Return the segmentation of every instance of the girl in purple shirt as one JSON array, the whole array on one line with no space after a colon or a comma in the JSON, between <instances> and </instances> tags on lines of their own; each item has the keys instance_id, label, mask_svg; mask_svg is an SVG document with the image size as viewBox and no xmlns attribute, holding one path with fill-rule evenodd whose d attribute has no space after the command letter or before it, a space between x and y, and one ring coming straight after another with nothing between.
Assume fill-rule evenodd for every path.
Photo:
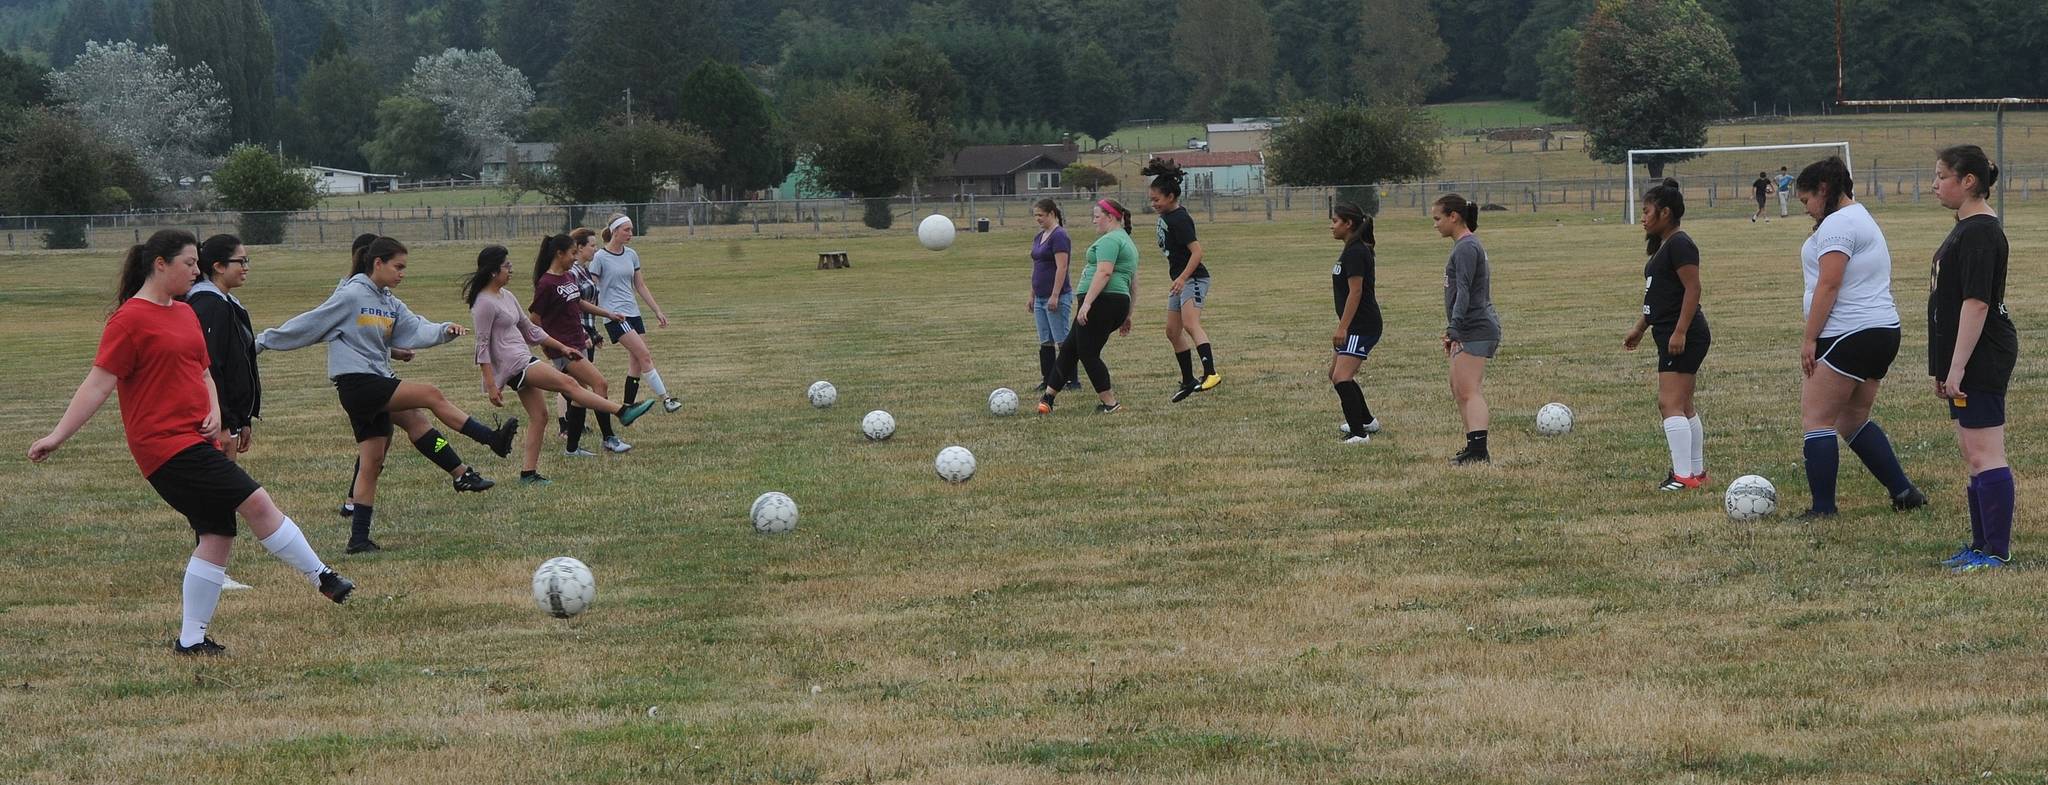
<instances>
[{"instance_id":1,"label":"girl in purple shirt","mask_svg":"<svg viewBox=\"0 0 2048 785\"><path fill-rule=\"evenodd\" d=\"M1067 276L1071 254L1071 241L1064 227L1063 214L1054 199L1044 198L1033 204L1033 217L1042 230L1034 237L1031 255L1033 266L1030 295L1026 303L1036 322L1039 341L1039 359L1042 380L1037 390L1042 393L1056 373L1056 348L1066 340L1072 320L1073 292ZM1069 389L1078 389L1080 382L1076 379L1068 383Z\"/></svg>"}]
</instances>

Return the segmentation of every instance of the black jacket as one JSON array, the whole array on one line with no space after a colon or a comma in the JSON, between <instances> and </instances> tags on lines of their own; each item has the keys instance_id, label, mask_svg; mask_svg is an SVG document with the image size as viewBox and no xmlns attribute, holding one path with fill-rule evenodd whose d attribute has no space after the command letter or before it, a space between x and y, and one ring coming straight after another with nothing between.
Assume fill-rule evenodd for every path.
<instances>
[{"instance_id":1,"label":"black jacket","mask_svg":"<svg viewBox=\"0 0 2048 785\"><path fill-rule=\"evenodd\" d=\"M201 282L188 294L187 303L194 311L202 326L211 364L210 371L218 391L223 431L240 430L260 415L260 387L253 330L248 312L207 282Z\"/></svg>"}]
</instances>

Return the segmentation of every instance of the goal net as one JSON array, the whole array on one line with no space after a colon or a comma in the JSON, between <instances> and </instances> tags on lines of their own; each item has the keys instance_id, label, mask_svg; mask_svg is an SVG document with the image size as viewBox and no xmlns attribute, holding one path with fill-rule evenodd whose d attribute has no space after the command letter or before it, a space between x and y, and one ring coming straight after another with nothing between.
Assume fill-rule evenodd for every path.
<instances>
[{"instance_id":1,"label":"goal net","mask_svg":"<svg viewBox=\"0 0 2048 785\"><path fill-rule=\"evenodd\" d=\"M1636 166L1640 160L1653 156L1680 154L1708 156L1665 164L1665 176L1679 178L1686 189L1691 192L1697 183L1687 182L1689 176L1706 176L1720 200L1745 201L1751 196L1750 186L1758 172L1762 172L1775 189L1781 167L1794 175L1811 161L1811 156L1788 155L1787 151L1825 149L1838 151L1843 160L1853 165L1848 141L1834 142L1629 150L1627 165L1627 199L1624 220L1633 225L1638 214L1639 185Z\"/></svg>"}]
</instances>

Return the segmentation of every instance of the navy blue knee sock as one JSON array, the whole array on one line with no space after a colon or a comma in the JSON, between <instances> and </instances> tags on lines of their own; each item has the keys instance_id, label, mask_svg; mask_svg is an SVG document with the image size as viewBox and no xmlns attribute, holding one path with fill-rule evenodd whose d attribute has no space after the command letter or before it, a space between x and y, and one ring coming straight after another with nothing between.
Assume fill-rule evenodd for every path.
<instances>
[{"instance_id":1,"label":"navy blue knee sock","mask_svg":"<svg viewBox=\"0 0 2048 785\"><path fill-rule=\"evenodd\" d=\"M2009 467L1998 467L1979 474L1976 479L1979 490L1979 502L1983 523L1983 553L2002 558L2009 558L2010 535L2015 503L2016 490L2014 480Z\"/></svg>"},{"instance_id":2,"label":"navy blue knee sock","mask_svg":"<svg viewBox=\"0 0 2048 785\"><path fill-rule=\"evenodd\" d=\"M1914 488L1896 457L1886 432L1873 420L1865 423L1849 441L1849 445L1870 472L1885 485L1892 498L1897 498L1910 492Z\"/></svg>"},{"instance_id":3,"label":"navy blue knee sock","mask_svg":"<svg viewBox=\"0 0 2048 785\"><path fill-rule=\"evenodd\" d=\"M496 436L496 432L472 416L465 422L460 431L463 435L487 446L491 445Z\"/></svg>"},{"instance_id":4,"label":"navy blue knee sock","mask_svg":"<svg viewBox=\"0 0 2048 785\"><path fill-rule=\"evenodd\" d=\"M1971 475L1966 492L1971 528L1970 550L1982 551L1985 545L1980 495L1980 475Z\"/></svg>"},{"instance_id":5,"label":"navy blue knee sock","mask_svg":"<svg viewBox=\"0 0 2048 785\"><path fill-rule=\"evenodd\" d=\"M1836 441L1837 434L1834 428L1822 428L1805 432L1803 449L1805 469L1812 499L1810 509L1822 513L1836 513L1836 483L1839 466L1839 448Z\"/></svg>"}]
</instances>

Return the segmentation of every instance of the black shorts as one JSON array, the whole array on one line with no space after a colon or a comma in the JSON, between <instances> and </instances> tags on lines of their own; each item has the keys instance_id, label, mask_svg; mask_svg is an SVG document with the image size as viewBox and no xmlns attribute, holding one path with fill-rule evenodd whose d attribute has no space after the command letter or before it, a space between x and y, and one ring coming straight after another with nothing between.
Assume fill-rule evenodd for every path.
<instances>
[{"instance_id":1,"label":"black shorts","mask_svg":"<svg viewBox=\"0 0 2048 785\"><path fill-rule=\"evenodd\" d=\"M647 332L642 317L638 316L628 316L624 323L608 320L604 323L606 331L612 343L618 343L623 337L628 327L634 332L644 335Z\"/></svg>"},{"instance_id":2,"label":"black shorts","mask_svg":"<svg viewBox=\"0 0 2048 785\"><path fill-rule=\"evenodd\" d=\"M237 534L236 509L262 486L212 444L200 444L187 448L173 456L147 478L161 498L185 517L196 533L233 537Z\"/></svg>"},{"instance_id":3,"label":"black shorts","mask_svg":"<svg viewBox=\"0 0 2048 785\"><path fill-rule=\"evenodd\" d=\"M1362 360L1368 358L1371 351L1380 339L1380 335L1366 335L1348 334L1344 346L1335 349L1334 353L1338 355L1352 357Z\"/></svg>"},{"instance_id":4,"label":"black shorts","mask_svg":"<svg viewBox=\"0 0 2048 785\"><path fill-rule=\"evenodd\" d=\"M2005 425L2006 395L1965 391L1967 397L1951 400L1947 403L1949 415L1963 429L1976 429L1998 427Z\"/></svg>"},{"instance_id":5,"label":"black shorts","mask_svg":"<svg viewBox=\"0 0 2048 785\"><path fill-rule=\"evenodd\" d=\"M516 392L523 390L526 380L527 368L523 368L509 380L506 385L508 388ZM538 357L529 356L527 363L528 367L541 361Z\"/></svg>"},{"instance_id":6,"label":"black shorts","mask_svg":"<svg viewBox=\"0 0 2048 785\"><path fill-rule=\"evenodd\" d=\"M370 373L354 373L337 376L331 379L338 392L341 404L349 417L357 443L376 438L389 438L393 433L392 419L387 408L400 383L398 379Z\"/></svg>"},{"instance_id":7,"label":"black shorts","mask_svg":"<svg viewBox=\"0 0 2048 785\"><path fill-rule=\"evenodd\" d=\"M1838 336L1818 338L1816 345L1816 359L1839 374L1859 382L1884 379L1900 348L1901 329L1895 326L1858 329Z\"/></svg>"},{"instance_id":8,"label":"black shorts","mask_svg":"<svg viewBox=\"0 0 2048 785\"><path fill-rule=\"evenodd\" d=\"M1659 373L1697 374L1711 347L1711 334L1703 322L1698 322L1694 328L1689 330L1685 351L1674 356L1669 350L1669 339L1675 328L1671 326L1652 326L1651 335L1657 351Z\"/></svg>"}]
</instances>

